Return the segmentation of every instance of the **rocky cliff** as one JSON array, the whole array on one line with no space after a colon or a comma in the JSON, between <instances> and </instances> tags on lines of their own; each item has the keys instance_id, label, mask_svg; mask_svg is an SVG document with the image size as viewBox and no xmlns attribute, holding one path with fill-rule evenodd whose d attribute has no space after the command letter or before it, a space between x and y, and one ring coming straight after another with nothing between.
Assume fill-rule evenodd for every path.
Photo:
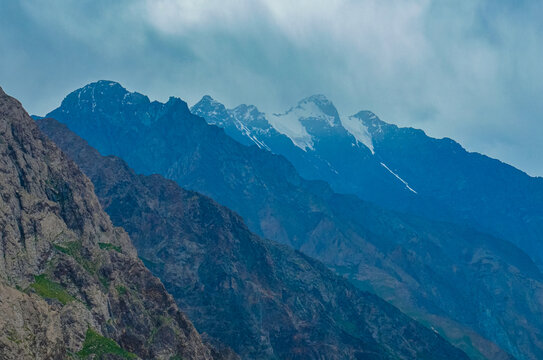
<instances>
[{"instance_id":1,"label":"rocky cliff","mask_svg":"<svg viewBox=\"0 0 543 360\"><path fill-rule=\"evenodd\" d=\"M0 88L0 313L0 359L35 359L94 358L193 359L212 359L210 352L189 320L181 313L161 282L150 273L138 258L128 236L122 229L114 227L95 196L93 185L74 163L43 135L18 101L8 96Z\"/></svg>"}]
</instances>

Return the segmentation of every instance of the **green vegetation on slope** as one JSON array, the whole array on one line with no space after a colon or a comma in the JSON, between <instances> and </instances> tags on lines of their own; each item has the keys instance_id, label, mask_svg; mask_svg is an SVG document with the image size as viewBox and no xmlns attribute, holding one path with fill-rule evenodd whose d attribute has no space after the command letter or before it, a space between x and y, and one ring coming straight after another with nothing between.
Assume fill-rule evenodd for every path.
<instances>
[{"instance_id":1,"label":"green vegetation on slope","mask_svg":"<svg viewBox=\"0 0 543 360\"><path fill-rule=\"evenodd\" d=\"M63 253L73 257L83 268L91 274L95 274L97 270L97 265L92 262L86 257L82 255L82 244L77 241L70 241L72 242L67 242L60 244L54 244L55 249Z\"/></svg>"},{"instance_id":2,"label":"green vegetation on slope","mask_svg":"<svg viewBox=\"0 0 543 360\"><path fill-rule=\"evenodd\" d=\"M75 257L79 255L81 247L81 243L76 241L69 241L71 242L67 242L60 244L62 245L56 244L54 245L55 249L70 256Z\"/></svg>"},{"instance_id":3,"label":"green vegetation on slope","mask_svg":"<svg viewBox=\"0 0 543 360\"><path fill-rule=\"evenodd\" d=\"M30 288L34 289L39 295L45 298L50 299L56 299L64 305L69 302L76 299L68 293L61 285L52 281L47 278L47 275L43 274L41 275L35 276L35 282L30 285Z\"/></svg>"},{"instance_id":4,"label":"green vegetation on slope","mask_svg":"<svg viewBox=\"0 0 543 360\"><path fill-rule=\"evenodd\" d=\"M85 359L94 354L99 360L104 355L110 354L111 355L116 355L126 359L135 359L138 357L136 355L125 350L120 347L114 340L104 337L92 329L90 327L87 331L85 341L82 349L76 354L80 357Z\"/></svg>"},{"instance_id":5,"label":"green vegetation on slope","mask_svg":"<svg viewBox=\"0 0 543 360\"><path fill-rule=\"evenodd\" d=\"M100 248L100 249L113 250L114 250L120 253L122 252L121 249L121 247L114 245L110 243L106 243L100 242L98 243Z\"/></svg>"}]
</instances>

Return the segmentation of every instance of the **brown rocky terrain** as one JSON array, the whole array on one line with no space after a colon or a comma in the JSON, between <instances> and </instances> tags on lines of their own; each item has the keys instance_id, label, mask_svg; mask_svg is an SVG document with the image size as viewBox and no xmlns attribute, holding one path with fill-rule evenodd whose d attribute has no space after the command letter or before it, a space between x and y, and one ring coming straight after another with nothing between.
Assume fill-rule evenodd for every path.
<instances>
[{"instance_id":1,"label":"brown rocky terrain","mask_svg":"<svg viewBox=\"0 0 543 360\"><path fill-rule=\"evenodd\" d=\"M156 359L212 359L211 352L191 323L179 309L160 281L149 272L138 258L128 236L122 229L114 227L95 196L93 185L74 163L43 135L18 101L8 96L0 89L0 314L0 359L129 358Z\"/></svg>"}]
</instances>

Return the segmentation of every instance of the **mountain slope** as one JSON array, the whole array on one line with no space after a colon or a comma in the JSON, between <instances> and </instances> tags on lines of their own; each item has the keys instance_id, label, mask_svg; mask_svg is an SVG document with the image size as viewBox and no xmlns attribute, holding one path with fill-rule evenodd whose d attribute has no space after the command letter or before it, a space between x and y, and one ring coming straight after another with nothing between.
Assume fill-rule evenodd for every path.
<instances>
[{"instance_id":1,"label":"mountain slope","mask_svg":"<svg viewBox=\"0 0 543 360\"><path fill-rule=\"evenodd\" d=\"M39 127L61 146L81 167L96 185L96 191L105 209L117 225L122 225L130 234L139 253L156 275L162 279L179 304L195 321L197 328L230 345L245 358L334 359L449 359L465 358L464 354L452 347L433 332L416 323L385 302L370 294L361 292L317 262L288 248L260 238L250 232L240 217L206 197L184 189L158 175L138 176L119 158L102 156L64 126L52 119L39 120Z\"/></svg>"},{"instance_id":2,"label":"mountain slope","mask_svg":"<svg viewBox=\"0 0 543 360\"><path fill-rule=\"evenodd\" d=\"M183 101L173 98L166 103L151 102L143 95L128 92L117 83L99 82L91 84L68 95L59 108L51 113L104 154L114 154L121 157L138 172L148 174L159 173L183 186L206 194L240 214L252 231L266 238L288 244L319 260L344 275L359 287L373 291L410 315L436 329L475 358L505 359L508 355L492 342L519 359L536 359L543 356L543 347L540 341L542 325L542 275L527 255L509 243L466 228L434 222L385 210L356 198L333 193L326 183L303 180L286 159L258 148L244 146L225 135L224 131L191 114ZM404 184L395 179L409 193Z\"/></svg>"},{"instance_id":3,"label":"mountain slope","mask_svg":"<svg viewBox=\"0 0 543 360\"><path fill-rule=\"evenodd\" d=\"M208 123L224 128L228 135L245 145L256 145L260 148L285 156L295 167L298 172L306 179L323 180L331 184L335 191L342 193L364 194L363 199L387 204L392 198L404 202L414 201L413 193L384 167L374 160L371 138L363 127L353 131L356 124L352 117L340 117L333 104L322 95L316 95L300 100L296 106L281 114L266 115L253 106L242 105L230 110L222 104L208 96L204 96L200 101L191 108L191 112L206 119ZM354 124L346 128L343 124Z\"/></svg>"},{"instance_id":4,"label":"mountain slope","mask_svg":"<svg viewBox=\"0 0 543 360\"><path fill-rule=\"evenodd\" d=\"M515 243L533 258L539 265L543 262L543 178L533 178L521 171L499 161L480 154L468 152L452 139L435 139L427 136L423 131L410 128L402 128L383 122L370 112L361 112L354 116L365 125L371 134L376 154L392 169L405 176L414 187L418 188L419 194L432 199L436 206L428 207L417 204L394 204L398 208L440 219L464 223Z\"/></svg>"},{"instance_id":5,"label":"mountain slope","mask_svg":"<svg viewBox=\"0 0 543 360\"><path fill-rule=\"evenodd\" d=\"M477 153L469 153L451 139L433 139L420 130L409 128L402 128L383 122L373 112L363 111L351 116L339 116L333 104L322 95L317 95L302 100L294 107L283 114L264 115L253 106L240 105L232 110L207 96L190 109L194 114L204 117L208 123L223 127L229 135L246 145L255 144L262 148L287 157L304 178L328 181L337 192L355 194L362 198L393 209L412 213L435 219L465 224L515 243L530 255L540 265L543 261L543 179L532 177L508 165Z\"/></svg>"},{"instance_id":6,"label":"mountain slope","mask_svg":"<svg viewBox=\"0 0 543 360\"><path fill-rule=\"evenodd\" d=\"M167 359L176 356L193 359L211 359L210 352L192 325L180 311L161 283L139 261L127 235L123 230L113 227L108 217L101 209L90 182L79 170L53 143L44 137L18 101L8 96L0 88L0 311L0 359L36 358L43 359L58 359L79 356L85 358L93 354L111 353L112 358L146 358Z\"/></svg>"}]
</instances>

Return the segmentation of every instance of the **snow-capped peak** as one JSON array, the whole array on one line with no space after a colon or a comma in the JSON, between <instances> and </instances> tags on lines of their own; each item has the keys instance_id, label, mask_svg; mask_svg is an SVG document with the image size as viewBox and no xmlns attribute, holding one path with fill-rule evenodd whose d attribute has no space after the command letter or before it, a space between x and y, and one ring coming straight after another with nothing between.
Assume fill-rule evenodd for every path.
<instances>
[{"instance_id":1,"label":"snow-capped peak","mask_svg":"<svg viewBox=\"0 0 543 360\"><path fill-rule=\"evenodd\" d=\"M190 109L193 114L200 116L205 117L208 123L212 124L219 125L228 120L229 115L225 106L208 95L204 95L201 100L197 103Z\"/></svg>"},{"instance_id":2,"label":"snow-capped peak","mask_svg":"<svg viewBox=\"0 0 543 360\"><path fill-rule=\"evenodd\" d=\"M319 106L326 107L333 106L333 104L325 95L321 94L317 94L309 96L303 99L298 102L298 105L306 103L313 103Z\"/></svg>"},{"instance_id":3,"label":"snow-capped peak","mask_svg":"<svg viewBox=\"0 0 543 360\"><path fill-rule=\"evenodd\" d=\"M300 100L295 108L290 109L289 111L293 111L302 119L309 119L324 120L331 127L340 125L339 116L337 110L331 101L321 94L317 94Z\"/></svg>"},{"instance_id":4,"label":"snow-capped peak","mask_svg":"<svg viewBox=\"0 0 543 360\"><path fill-rule=\"evenodd\" d=\"M273 114L267 117L269 123L280 133L290 138L295 145L305 151L314 149L314 139L311 134L317 129L336 127L342 125L338 113L332 102L323 95L313 95L299 101L296 106L281 114Z\"/></svg>"},{"instance_id":5,"label":"snow-capped peak","mask_svg":"<svg viewBox=\"0 0 543 360\"><path fill-rule=\"evenodd\" d=\"M366 128L370 134L377 134L383 132L383 128L389 125L383 121L378 118L374 113L370 111L364 110L365 111L360 111L356 114L352 116L358 119Z\"/></svg>"},{"instance_id":6,"label":"snow-capped peak","mask_svg":"<svg viewBox=\"0 0 543 360\"><path fill-rule=\"evenodd\" d=\"M103 94L106 91L109 95L113 90L115 93L119 93L123 95L129 92L122 85L117 82L106 80L100 80L95 82L90 83L79 89L75 91L80 94L89 93Z\"/></svg>"},{"instance_id":7,"label":"snow-capped peak","mask_svg":"<svg viewBox=\"0 0 543 360\"><path fill-rule=\"evenodd\" d=\"M198 103L212 104L216 105L217 103L223 105L209 95L204 95L200 101Z\"/></svg>"},{"instance_id":8,"label":"snow-capped peak","mask_svg":"<svg viewBox=\"0 0 543 360\"><path fill-rule=\"evenodd\" d=\"M209 108L218 108L216 107L224 108L224 105L214 99L209 95L204 95L200 101L193 106L195 108L204 108L202 107Z\"/></svg>"},{"instance_id":9,"label":"snow-capped peak","mask_svg":"<svg viewBox=\"0 0 543 360\"><path fill-rule=\"evenodd\" d=\"M262 122L262 120L267 123L265 120L264 114L260 112L256 106L252 105L241 104L235 108L229 111L235 116L235 118L244 123L254 123L258 121Z\"/></svg>"},{"instance_id":10,"label":"snow-capped peak","mask_svg":"<svg viewBox=\"0 0 543 360\"><path fill-rule=\"evenodd\" d=\"M63 101L62 109L70 107L69 103L77 104L78 108L86 109L91 112L102 111L107 108L115 107L119 102L123 105L132 105L136 106L142 103L149 103L148 97L136 92L130 92L117 82L105 80L100 80L89 84L81 88L74 91L67 96Z\"/></svg>"}]
</instances>

